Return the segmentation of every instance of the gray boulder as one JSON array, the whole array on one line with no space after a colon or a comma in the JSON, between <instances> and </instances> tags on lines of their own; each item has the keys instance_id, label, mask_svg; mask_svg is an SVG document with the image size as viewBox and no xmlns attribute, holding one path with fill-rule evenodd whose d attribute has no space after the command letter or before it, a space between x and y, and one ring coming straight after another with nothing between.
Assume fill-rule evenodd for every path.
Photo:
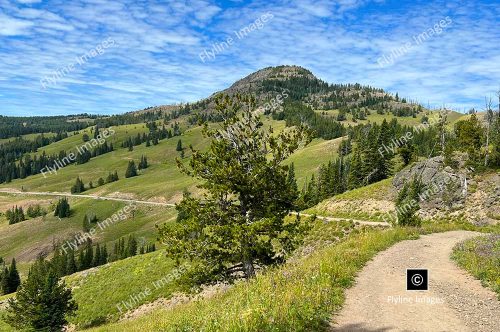
<instances>
[{"instance_id":1,"label":"gray boulder","mask_svg":"<svg viewBox=\"0 0 500 332\"><path fill-rule=\"evenodd\" d=\"M420 178L423 185L423 190L420 196L420 205L423 210L453 210L463 207L468 191L468 180L466 175L467 171L465 169L459 170L455 170L448 166L444 166L443 157L439 156L420 162L418 162L396 174L393 180L393 185L398 191L409 181L415 178Z\"/></svg>"}]
</instances>

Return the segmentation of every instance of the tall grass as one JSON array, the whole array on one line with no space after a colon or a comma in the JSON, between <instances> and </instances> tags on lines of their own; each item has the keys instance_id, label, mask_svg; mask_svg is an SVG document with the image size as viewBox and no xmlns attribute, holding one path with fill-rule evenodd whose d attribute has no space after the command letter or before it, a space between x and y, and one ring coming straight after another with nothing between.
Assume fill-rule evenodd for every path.
<instances>
[{"instance_id":1,"label":"tall grass","mask_svg":"<svg viewBox=\"0 0 500 332\"><path fill-rule=\"evenodd\" d=\"M357 273L376 253L384 250L397 242L407 239L416 239L422 234L462 229L468 229L498 232L498 227L481 229L468 224L433 223L423 225L421 229L409 228L400 228L353 231L343 240L336 244L324 247L300 259L290 261L282 267L271 269L248 282L240 282L224 293L218 294L211 298L180 305L170 310L158 310L132 321L123 322L98 328L91 331L278 331L318 331L325 330L334 312L338 311L344 301L344 291L352 285Z\"/></svg>"},{"instance_id":2,"label":"tall grass","mask_svg":"<svg viewBox=\"0 0 500 332\"><path fill-rule=\"evenodd\" d=\"M340 307L344 299L343 291L352 285L356 274L366 262L378 252L401 240L419 237L416 230L399 228L387 230L368 230L352 235L346 240L313 253L305 258L291 262L280 268L273 269L249 282L239 283L225 293L217 295L210 299L198 301L179 306L170 311L160 310L137 320L99 328L94 331L242 331L307 331L322 330L328 324L331 313Z\"/></svg>"},{"instance_id":3,"label":"tall grass","mask_svg":"<svg viewBox=\"0 0 500 332\"><path fill-rule=\"evenodd\" d=\"M452 257L458 264L460 266L471 273L472 275L481 280L484 286L489 287L497 293L500 300L500 233L487 236L482 236L467 240L460 243L455 246L453 252Z\"/></svg>"}]
</instances>

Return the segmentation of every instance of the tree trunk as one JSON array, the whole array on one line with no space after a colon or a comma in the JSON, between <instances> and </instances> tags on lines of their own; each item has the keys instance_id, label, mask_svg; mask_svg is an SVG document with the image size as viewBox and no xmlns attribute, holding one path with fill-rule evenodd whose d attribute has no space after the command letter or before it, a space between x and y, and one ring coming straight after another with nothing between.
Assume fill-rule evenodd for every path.
<instances>
[{"instance_id":1,"label":"tree trunk","mask_svg":"<svg viewBox=\"0 0 500 332\"><path fill-rule=\"evenodd\" d=\"M245 275L246 278L249 279L255 277L255 271L252 260L250 259L245 258L242 263L243 263L243 267Z\"/></svg>"}]
</instances>

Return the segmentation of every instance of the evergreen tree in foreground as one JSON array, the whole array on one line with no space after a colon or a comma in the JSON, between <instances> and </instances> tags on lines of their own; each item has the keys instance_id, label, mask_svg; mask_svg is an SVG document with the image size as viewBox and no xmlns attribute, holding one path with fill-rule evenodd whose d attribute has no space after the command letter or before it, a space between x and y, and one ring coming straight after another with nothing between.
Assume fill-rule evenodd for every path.
<instances>
[{"instance_id":1,"label":"evergreen tree in foreground","mask_svg":"<svg viewBox=\"0 0 500 332\"><path fill-rule=\"evenodd\" d=\"M289 182L288 167L281 164L307 139L305 131L299 126L289 131L285 131L277 135L272 133L272 128L265 130L258 114L254 113L255 102L249 98L238 96L232 98L217 96L216 101L216 109L223 120L220 129L210 129L206 124L203 131L204 135L211 139L211 145L207 152L193 150L189 167L185 167L178 159L178 166L184 173L203 180L201 187L206 193L203 199L192 197L189 193L185 193L182 201L177 207L179 214L185 217L177 223L161 225L160 237L166 245L168 253L178 259L186 258L193 259L193 271L199 272L200 280L228 276L233 272L242 271L247 279L255 275L255 264L263 265L282 262L286 254L292 250L296 244L296 236L303 228L298 218L285 222L284 218L294 207L297 196L296 187Z\"/></svg>"},{"instance_id":2,"label":"evergreen tree in foreground","mask_svg":"<svg viewBox=\"0 0 500 332\"><path fill-rule=\"evenodd\" d=\"M72 299L71 290L67 289L64 284L56 274L50 263L39 258L30 269L27 280L23 282L17 293L15 299L10 299L7 313L6 322L12 326L19 329L26 329L38 331L62 331L63 327L67 324L66 316L73 315L77 308L76 304Z\"/></svg>"}]
</instances>

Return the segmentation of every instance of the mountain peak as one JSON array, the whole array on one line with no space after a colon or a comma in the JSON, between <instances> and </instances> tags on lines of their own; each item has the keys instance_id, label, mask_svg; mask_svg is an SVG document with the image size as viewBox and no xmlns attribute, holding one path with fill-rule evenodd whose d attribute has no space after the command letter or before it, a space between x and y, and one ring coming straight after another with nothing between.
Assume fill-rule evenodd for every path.
<instances>
[{"instance_id":1,"label":"mountain peak","mask_svg":"<svg viewBox=\"0 0 500 332\"><path fill-rule=\"evenodd\" d=\"M280 65L282 66L269 67L263 68L237 81L223 92L232 93L252 90L256 85L260 85L264 80L285 80L293 77L297 78L298 77L306 78L312 80L318 80L312 73L312 72L302 67L295 65Z\"/></svg>"}]
</instances>

